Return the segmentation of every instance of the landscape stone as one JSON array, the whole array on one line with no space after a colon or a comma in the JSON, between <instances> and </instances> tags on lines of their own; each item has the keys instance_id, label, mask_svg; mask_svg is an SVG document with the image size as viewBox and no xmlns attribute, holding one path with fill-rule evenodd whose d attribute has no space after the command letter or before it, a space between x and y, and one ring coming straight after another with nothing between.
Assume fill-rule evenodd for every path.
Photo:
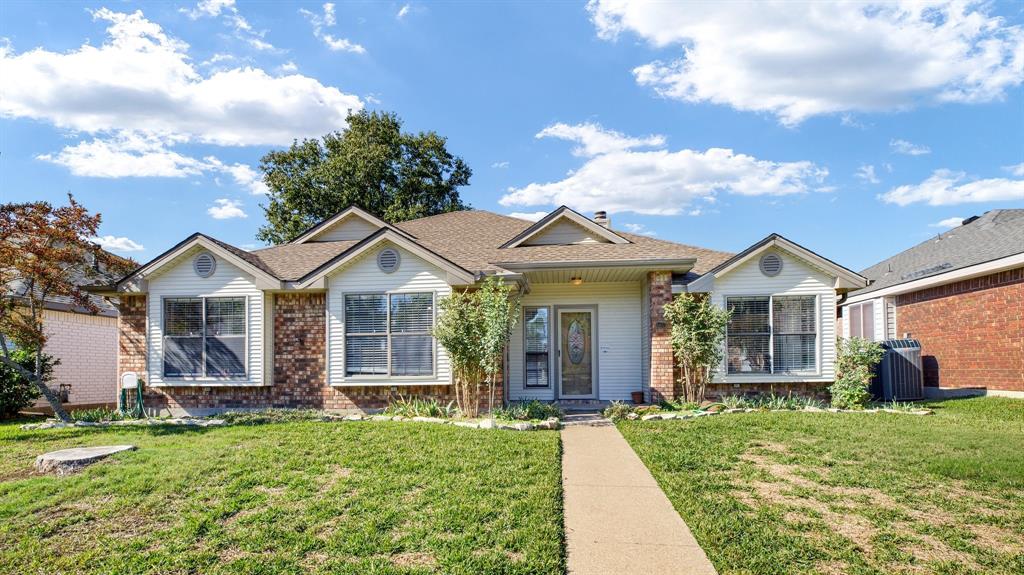
<instances>
[{"instance_id":1,"label":"landscape stone","mask_svg":"<svg viewBox=\"0 0 1024 575\"><path fill-rule=\"evenodd\" d=\"M40 472L54 472L60 474L70 473L107 457L112 454L136 449L135 445L115 445L113 446L102 446L73 448L50 452L41 455L36 458L35 467Z\"/></svg>"},{"instance_id":2,"label":"landscape stone","mask_svg":"<svg viewBox=\"0 0 1024 575\"><path fill-rule=\"evenodd\" d=\"M484 419L479 422L479 429L493 429L497 426L495 420L491 419Z\"/></svg>"},{"instance_id":3,"label":"landscape stone","mask_svg":"<svg viewBox=\"0 0 1024 575\"><path fill-rule=\"evenodd\" d=\"M661 414L646 414L641 417L642 422L643 421L648 421L659 420L663 419Z\"/></svg>"}]
</instances>

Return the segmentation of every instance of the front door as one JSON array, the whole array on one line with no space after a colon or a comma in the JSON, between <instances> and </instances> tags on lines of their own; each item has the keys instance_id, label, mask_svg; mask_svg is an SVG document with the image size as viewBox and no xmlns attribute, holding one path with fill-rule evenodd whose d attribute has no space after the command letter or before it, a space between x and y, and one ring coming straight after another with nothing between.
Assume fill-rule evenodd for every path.
<instances>
[{"instance_id":1,"label":"front door","mask_svg":"<svg viewBox=\"0 0 1024 575\"><path fill-rule=\"evenodd\" d=\"M560 397L568 399L584 399L596 397L596 383L594 365L593 310L585 309L560 309L558 313L559 333L558 345Z\"/></svg>"}]
</instances>

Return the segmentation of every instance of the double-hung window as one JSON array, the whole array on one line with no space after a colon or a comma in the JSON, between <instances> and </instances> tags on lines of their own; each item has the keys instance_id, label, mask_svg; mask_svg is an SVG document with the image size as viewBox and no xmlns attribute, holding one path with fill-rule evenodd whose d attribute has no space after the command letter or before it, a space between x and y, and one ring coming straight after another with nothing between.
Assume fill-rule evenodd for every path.
<instances>
[{"instance_id":1,"label":"double-hung window","mask_svg":"<svg viewBox=\"0 0 1024 575\"><path fill-rule=\"evenodd\" d=\"M371 294L345 294L345 376L384 376L417 377L434 375L434 354L435 344L431 333L434 323L434 293L421 293Z\"/></svg>"},{"instance_id":2,"label":"double-hung window","mask_svg":"<svg viewBox=\"0 0 1024 575\"><path fill-rule=\"evenodd\" d=\"M728 325L726 342L727 358L727 372L731 374L760 373L801 373L814 372L817 367L817 351L818 325L817 300L815 296L746 296L727 298L727 308L733 312Z\"/></svg>"},{"instance_id":3,"label":"double-hung window","mask_svg":"<svg viewBox=\"0 0 1024 575\"><path fill-rule=\"evenodd\" d=\"M525 378L525 387L550 387L550 349L551 345L550 330L550 309L546 307L524 307L524 322Z\"/></svg>"},{"instance_id":4,"label":"double-hung window","mask_svg":"<svg viewBox=\"0 0 1024 575\"><path fill-rule=\"evenodd\" d=\"M246 297L177 297L163 299L164 336L163 341L163 373L165 377L192 377L231 378L244 377L246 373Z\"/></svg>"}]
</instances>

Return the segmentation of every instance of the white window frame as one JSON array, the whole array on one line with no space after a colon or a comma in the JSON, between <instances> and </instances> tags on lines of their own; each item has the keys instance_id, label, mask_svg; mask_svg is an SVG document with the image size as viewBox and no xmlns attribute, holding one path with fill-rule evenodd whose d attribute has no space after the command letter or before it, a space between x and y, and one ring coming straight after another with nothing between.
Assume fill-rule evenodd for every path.
<instances>
[{"instance_id":1,"label":"white window frame","mask_svg":"<svg viewBox=\"0 0 1024 575\"><path fill-rule=\"evenodd\" d=\"M729 337L727 328L724 342L724 363L722 367L722 374L728 378L736 377L749 378L754 378L770 376L821 376L822 364L822 324L821 303L820 294L794 293L776 293L774 294L731 294L723 295L723 303L724 309L729 310L729 298L768 298L768 334L769 372L730 372L728 363ZM813 297L815 305L815 365L813 369L793 371L777 371L775 354L774 301L775 297Z\"/></svg>"},{"instance_id":2,"label":"white window frame","mask_svg":"<svg viewBox=\"0 0 1024 575\"><path fill-rule=\"evenodd\" d=\"M342 293L341 302L341 315L342 339L341 343L342 365L342 382L349 383L363 381L378 383L385 381L407 381L411 382L436 380L437 376L438 361L437 341L432 332L427 332L431 339L431 355L432 369L430 374L414 376L397 376L391 375L392 370L391 361L392 350L391 341L391 295L415 295L430 294L432 315L431 322L431 329L436 326L437 314L437 291L425 290L390 290L388 291L369 291L347 292ZM386 336L387 346L387 374L349 374L347 362L347 344L349 335L356 336ZM347 311L346 300L348 296L362 296L384 296L386 300L386 332L380 333L348 333L346 315ZM421 331L412 333L404 333L404 335L425 335Z\"/></svg>"},{"instance_id":3,"label":"white window frame","mask_svg":"<svg viewBox=\"0 0 1024 575\"><path fill-rule=\"evenodd\" d=\"M523 330L523 389L539 390L544 389L551 389L552 385L552 380L554 376L552 372L553 369L552 360L555 355L555 336L552 331L554 326L552 306L547 305L529 306L524 305L522 322ZM528 385L528 331L526 325L526 313L527 309L543 309L547 310L548 335L547 370L548 380L546 385Z\"/></svg>"},{"instance_id":4,"label":"white window frame","mask_svg":"<svg viewBox=\"0 0 1024 575\"><path fill-rule=\"evenodd\" d=\"M223 382L244 381L248 380L250 372L249 366L250 344L250 296L226 295L165 295L160 297L161 341L159 372L161 380L167 382L189 382L200 381ZM227 376L206 376L206 303L207 299L242 299L244 303L244 350L243 359L244 373ZM202 302L202 308L203 344L201 364L204 375L193 375L171 376L166 375L164 358L167 348L167 339L180 336L168 336L166 328L166 300L197 299Z\"/></svg>"},{"instance_id":5,"label":"white window frame","mask_svg":"<svg viewBox=\"0 0 1024 575\"><path fill-rule=\"evenodd\" d=\"M875 303L876 300L873 299L848 305L844 317L844 323L848 325L847 332L850 338L857 337L870 341L877 341L875 334L876 330ZM865 335L864 330L864 307L871 306L871 315L870 313L872 328L870 334ZM860 329L861 335L857 336L854 335L853 325L851 321L854 307L860 315ZM884 299L882 303L883 309L883 323L886 319Z\"/></svg>"}]
</instances>

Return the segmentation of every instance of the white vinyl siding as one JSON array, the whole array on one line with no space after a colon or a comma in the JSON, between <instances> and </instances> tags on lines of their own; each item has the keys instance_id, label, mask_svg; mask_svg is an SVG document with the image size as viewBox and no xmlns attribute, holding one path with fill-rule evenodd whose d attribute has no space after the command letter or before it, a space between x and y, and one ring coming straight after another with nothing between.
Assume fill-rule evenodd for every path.
<instances>
[{"instance_id":1,"label":"white vinyl siding","mask_svg":"<svg viewBox=\"0 0 1024 575\"><path fill-rule=\"evenodd\" d=\"M554 307L596 306L597 373L598 400L630 400L630 392L642 390L642 328L639 319L642 315L642 282L588 283L578 286L566 284L532 284L530 293L522 298L523 307L550 307L552 311L551 336L558 338ZM557 352L551 356L552 385L547 388L528 388L524 386L525 364L523 324L521 317L510 339L508 364L509 384L508 398L513 401L533 399L553 400L558 389L557 370L554 366L558 360Z\"/></svg>"},{"instance_id":2,"label":"white vinyl siding","mask_svg":"<svg viewBox=\"0 0 1024 575\"><path fill-rule=\"evenodd\" d=\"M309 241L316 242L351 240L361 240L376 232L379 228L374 224L365 220L361 216L351 215L338 222L318 231Z\"/></svg>"},{"instance_id":3,"label":"white vinyl siding","mask_svg":"<svg viewBox=\"0 0 1024 575\"><path fill-rule=\"evenodd\" d=\"M712 301L724 309L726 297L755 296L791 296L804 295L817 297L817 361L814 373L800 374L742 373L724 374L725 361L714 377L717 383L826 382L834 380L836 324L835 320L836 298L833 276L782 250L771 250L783 258L782 272L773 277L764 276L759 269L759 257L752 258L722 277L715 278L710 286Z\"/></svg>"},{"instance_id":4,"label":"white vinyl siding","mask_svg":"<svg viewBox=\"0 0 1024 575\"><path fill-rule=\"evenodd\" d=\"M263 331L265 312L263 292L256 286L254 277L218 256L214 255L217 260L216 269L210 277L204 278L198 276L193 268L192 262L195 256L204 250L196 248L181 255L149 279L147 342L148 349L147 360L148 385L159 386L203 385L208 386L237 385L270 385L269 377L264 381L264 342ZM168 298L187 298L191 297L208 298L239 297L245 298L247 315L246 320L246 372L244 376L232 377L196 377L164 378L163 373L163 320L164 300Z\"/></svg>"},{"instance_id":5,"label":"white vinyl siding","mask_svg":"<svg viewBox=\"0 0 1024 575\"><path fill-rule=\"evenodd\" d=\"M435 303L452 291L446 281L447 273L410 252L390 243L386 243L369 250L360 257L334 272L327 278L328 296L328 380L331 385L342 386L381 385L434 385L451 383L450 366L446 352L437 342L432 343L435 352L434 373L426 376L346 375L345 360L345 295L411 293L433 293ZM400 267L395 271L386 275L377 266L377 253L386 248L396 249L400 255Z\"/></svg>"},{"instance_id":6,"label":"white vinyl siding","mask_svg":"<svg viewBox=\"0 0 1024 575\"><path fill-rule=\"evenodd\" d=\"M609 243L608 241L592 233L581 225L566 219L562 219L551 224L538 234L523 243L524 246L543 245L595 244L600 243Z\"/></svg>"}]
</instances>

